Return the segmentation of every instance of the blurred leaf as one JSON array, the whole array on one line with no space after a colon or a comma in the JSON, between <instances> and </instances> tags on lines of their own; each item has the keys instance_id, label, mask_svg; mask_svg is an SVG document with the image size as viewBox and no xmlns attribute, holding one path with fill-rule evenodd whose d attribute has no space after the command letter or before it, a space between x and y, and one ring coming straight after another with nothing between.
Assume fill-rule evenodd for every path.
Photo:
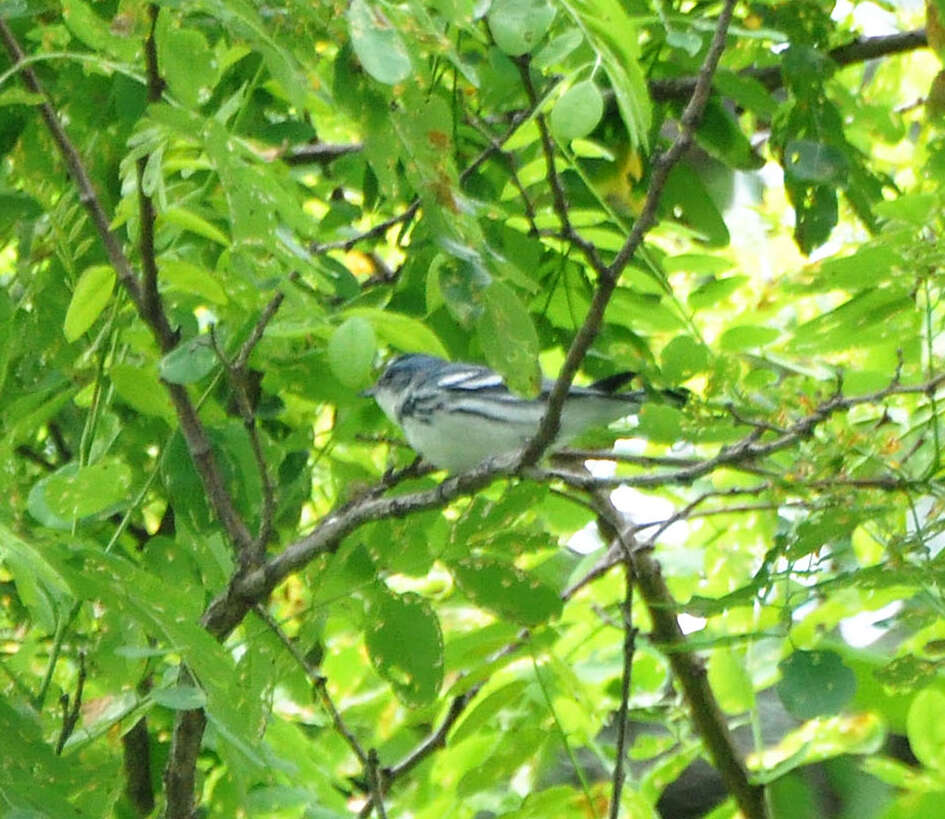
<instances>
[{"instance_id":1,"label":"blurred leaf","mask_svg":"<svg viewBox=\"0 0 945 819\"><path fill-rule=\"evenodd\" d=\"M367 319L360 316L352 316L344 321L333 333L328 345L327 354L328 361L336 378L343 384L353 389L366 385L370 378L377 345L373 327Z\"/></svg>"},{"instance_id":2,"label":"blurred leaf","mask_svg":"<svg viewBox=\"0 0 945 819\"><path fill-rule=\"evenodd\" d=\"M915 695L907 716L907 728L909 743L913 752L922 764L940 771L945 767L945 693L938 689L929 687L921 690Z\"/></svg>"},{"instance_id":3,"label":"blurred leaf","mask_svg":"<svg viewBox=\"0 0 945 819\"><path fill-rule=\"evenodd\" d=\"M555 16L555 9L545 0L496 0L492 3L488 16L490 30L497 44L502 51L511 56L519 56L533 50L545 35Z\"/></svg>"},{"instance_id":4,"label":"blurred leaf","mask_svg":"<svg viewBox=\"0 0 945 819\"><path fill-rule=\"evenodd\" d=\"M158 47L158 57L162 75L173 95L187 107L196 107L208 101L216 83L217 73L216 56L200 31L178 27L174 24L169 10L165 9L159 14L154 36Z\"/></svg>"},{"instance_id":5,"label":"blurred leaf","mask_svg":"<svg viewBox=\"0 0 945 819\"><path fill-rule=\"evenodd\" d=\"M67 466L42 480L46 505L53 514L65 520L90 516L127 500L131 489L132 475L130 468L120 460L106 460L95 464L72 469Z\"/></svg>"},{"instance_id":6,"label":"blurred leaf","mask_svg":"<svg viewBox=\"0 0 945 819\"><path fill-rule=\"evenodd\" d=\"M595 129L603 116L604 108L603 98L596 84L589 79L572 85L557 101L551 112L550 123L555 136L562 141L568 141L588 135Z\"/></svg>"},{"instance_id":7,"label":"blurred leaf","mask_svg":"<svg viewBox=\"0 0 945 819\"><path fill-rule=\"evenodd\" d=\"M494 282L484 290L484 310L477 323L477 335L488 364L502 375L512 390L526 396L536 396L540 388L541 374L538 362L539 339L529 314L512 289L499 282Z\"/></svg>"},{"instance_id":8,"label":"blurred leaf","mask_svg":"<svg viewBox=\"0 0 945 819\"><path fill-rule=\"evenodd\" d=\"M843 179L848 169L848 162L845 155L838 149L832 146L807 140L793 140L785 146L785 172L791 175L798 180L809 183L832 183L839 184Z\"/></svg>"},{"instance_id":9,"label":"blurred leaf","mask_svg":"<svg viewBox=\"0 0 945 819\"><path fill-rule=\"evenodd\" d=\"M155 702L173 710L188 710L202 707L206 705L206 696L202 690L193 686L177 685L172 687L155 689L150 695Z\"/></svg>"},{"instance_id":10,"label":"blurred leaf","mask_svg":"<svg viewBox=\"0 0 945 819\"><path fill-rule=\"evenodd\" d=\"M205 219L192 211L181 207L172 207L158 215L158 224L164 223L171 224L225 246L229 245L230 241L224 233Z\"/></svg>"},{"instance_id":11,"label":"blurred leaf","mask_svg":"<svg viewBox=\"0 0 945 819\"><path fill-rule=\"evenodd\" d=\"M194 295L216 304L225 304L229 301L227 294L212 272L201 267L179 259L160 259L159 264L160 282L175 290Z\"/></svg>"},{"instance_id":12,"label":"blurred leaf","mask_svg":"<svg viewBox=\"0 0 945 819\"><path fill-rule=\"evenodd\" d=\"M832 651L806 651L796 650L778 665L782 677L777 686L778 695L787 710L797 719L805 720L822 715L837 714L852 698L856 689L855 675L843 662L839 655Z\"/></svg>"},{"instance_id":13,"label":"blurred leaf","mask_svg":"<svg viewBox=\"0 0 945 819\"><path fill-rule=\"evenodd\" d=\"M75 341L89 329L99 316L111 297L115 281L115 274L113 268L107 265L97 265L88 268L82 273L76 284L63 325L63 332L68 342Z\"/></svg>"},{"instance_id":14,"label":"blurred leaf","mask_svg":"<svg viewBox=\"0 0 945 819\"><path fill-rule=\"evenodd\" d=\"M205 335L200 335L180 344L162 358L159 364L160 377L166 381L179 384L187 384L199 381L211 372L219 364L216 352L213 348L209 336Z\"/></svg>"},{"instance_id":15,"label":"blurred leaf","mask_svg":"<svg viewBox=\"0 0 945 819\"><path fill-rule=\"evenodd\" d=\"M108 371L109 377L117 395L133 409L146 415L157 415L172 425L176 424L176 415L165 388L160 384L155 367L138 367L128 364L114 364Z\"/></svg>"},{"instance_id":16,"label":"blurred leaf","mask_svg":"<svg viewBox=\"0 0 945 819\"><path fill-rule=\"evenodd\" d=\"M705 370L709 361L709 353L705 346L697 342L688 335L679 335L667 344L661 354L661 367L664 378L670 383L678 383L698 372Z\"/></svg>"},{"instance_id":17,"label":"blurred leaf","mask_svg":"<svg viewBox=\"0 0 945 819\"><path fill-rule=\"evenodd\" d=\"M433 331L418 319L391 311L365 307L354 307L345 311L343 315L367 320L371 325L378 336L386 343L404 352L423 352L446 358L450 357L442 343Z\"/></svg>"},{"instance_id":18,"label":"blurred leaf","mask_svg":"<svg viewBox=\"0 0 945 819\"><path fill-rule=\"evenodd\" d=\"M365 0L352 0L346 15L353 46L356 54L367 72L379 82L392 85L404 80L411 74L411 64L409 55L397 31L379 8L368 4Z\"/></svg>"},{"instance_id":19,"label":"blurred leaf","mask_svg":"<svg viewBox=\"0 0 945 819\"><path fill-rule=\"evenodd\" d=\"M733 351L738 351L766 346L780 337L780 331L773 328L749 325L739 325L727 329L722 335L719 341L722 350Z\"/></svg>"}]
</instances>

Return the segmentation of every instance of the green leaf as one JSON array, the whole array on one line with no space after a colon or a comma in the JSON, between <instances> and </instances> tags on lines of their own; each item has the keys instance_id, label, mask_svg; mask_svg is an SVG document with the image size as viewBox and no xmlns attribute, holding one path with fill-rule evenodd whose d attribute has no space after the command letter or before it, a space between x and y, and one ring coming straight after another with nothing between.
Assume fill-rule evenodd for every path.
<instances>
[{"instance_id":1,"label":"green leaf","mask_svg":"<svg viewBox=\"0 0 945 819\"><path fill-rule=\"evenodd\" d=\"M783 677L776 686L778 695L788 712L801 721L818 716L837 714L854 696L856 689L856 678L854 672L844 664L840 655L833 651L809 651L797 650L777 665Z\"/></svg>"},{"instance_id":2,"label":"green leaf","mask_svg":"<svg viewBox=\"0 0 945 819\"><path fill-rule=\"evenodd\" d=\"M130 500L129 495L132 482L132 472L126 464L118 460L112 459L74 469L63 468L43 479L45 501L52 514L66 520L85 518Z\"/></svg>"},{"instance_id":3,"label":"green leaf","mask_svg":"<svg viewBox=\"0 0 945 819\"><path fill-rule=\"evenodd\" d=\"M774 328L751 325L738 325L725 331L719 339L720 349L727 351L739 351L747 349L763 347L771 343L780 337L780 331Z\"/></svg>"},{"instance_id":4,"label":"green leaf","mask_svg":"<svg viewBox=\"0 0 945 819\"><path fill-rule=\"evenodd\" d=\"M537 626L560 614L562 607L561 597L554 589L514 566L486 557L469 557L451 565L452 571L458 585L476 604L529 627Z\"/></svg>"},{"instance_id":5,"label":"green leaf","mask_svg":"<svg viewBox=\"0 0 945 819\"><path fill-rule=\"evenodd\" d=\"M192 211L182 207L172 207L158 215L157 224L171 224L201 236L224 246L230 246L230 239L218 228L202 217Z\"/></svg>"},{"instance_id":6,"label":"green leaf","mask_svg":"<svg viewBox=\"0 0 945 819\"><path fill-rule=\"evenodd\" d=\"M540 42L549 28L555 16L555 9L544 0L496 0L491 6L488 16L489 28L499 48L509 56L519 56L533 50Z\"/></svg>"},{"instance_id":7,"label":"green leaf","mask_svg":"<svg viewBox=\"0 0 945 819\"><path fill-rule=\"evenodd\" d=\"M110 265L96 265L86 269L79 277L66 314L63 326L64 335L69 342L75 341L89 329L99 316L111 297L115 281L115 271Z\"/></svg>"},{"instance_id":8,"label":"green leaf","mask_svg":"<svg viewBox=\"0 0 945 819\"><path fill-rule=\"evenodd\" d=\"M178 259L161 259L159 263L160 281L162 285L167 285L170 289L190 294L206 300L214 304L226 304L229 300L228 296L216 277L211 271L194 264Z\"/></svg>"},{"instance_id":9,"label":"green leaf","mask_svg":"<svg viewBox=\"0 0 945 819\"><path fill-rule=\"evenodd\" d=\"M839 149L833 146L806 140L792 140L784 147L784 164L785 172L801 182L820 184L839 184L846 176L849 166L846 155Z\"/></svg>"},{"instance_id":10,"label":"green leaf","mask_svg":"<svg viewBox=\"0 0 945 819\"><path fill-rule=\"evenodd\" d=\"M45 559L41 543L37 540L28 541L21 538L7 526L0 522L0 555L6 568L11 571L18 596L27 609L34 623L48 633L53 633L59 620L73 605L68 583L60 573Z\"/></svg>"},{"instance_id":11,"label":"green leaf","mask_svg":"<svg viewBox=\"0 0 945 819\"><path fill-rule=\"evenodd\" d=\"M440 303L445 303L448 310L458 323L466 327L471 326L484 312L484 293L493 279L478 260L466 260L455 258L439 257L431 269L428 279L428 309L432 311Z\"/></svg>"},{"instance_id":12,"label":"green leaf","mask_svg":"<svg viewBox=\"0 0 945 819\"><path fill-rule=\"evenodd\" d=\"M109 377L119 398L135 410L146 415L156 415L175 425L176 415L165 388L160 384L154 366L142 367L118 363L109 368Z\"/></svg>"},{"instance_id":13,"label":"green leaf","mask_svg":"<svg viewBox=\"0 0 945 819\"><path fill-rule=\"evenodd\" d=\"M538 69L543 71L562 62L576 49L583 43L584 37L581 31L575 28L566 31L550 40L542 49L535 54L531 62Z\"/></svg>"},{"instance_id":14,"label":"green leaf","mask_svg":"<svg viewBox=\"0 0 945 819\"><path fill-rule=\"evenodd\" d=\"M205 693L198 687L187 685L177 685L167 688L161 688L153 690L150 696L157 703L173 710L187 710L205 707L207 700Z\"/></svg>"},{"instance_id":15,"label":"green leaf","mask_svg":"<svg viewBox=\"0 0 945 819\"><path fill-rule=\"evenodd\" d=\"M661 354L661 369L666 380L671 383L677 383L694 374L705 370L708 365L709 353L705 346L687 335L679 335L670 341L663 350Z\"/></svg>"},{"instance_id":16,"label":"green leaf","mask_svg":"<svg viewBox=\"0 0 945 819\"><path fill-rule=\"evenodd\" d=\"M363 0L352 0L347 13L348 25L354 51L367 73L380 82L391 85L401 82L410 75L412 68L409 55L397 30L386 18L380 8L374 7Z\"/></svg>"},{"instance_id":17,"label":"green leaf","mask_svg":"<svg viewBox=\"0 0 945 819\"><path fill-rule=\"evenodd\" d=\"M344 385L353 388L361 387L369 382L377 347L374 329L371 323L363 316L352 316L346 320L334 331L328 345L327 352L328 361L334 375Z\"/></svg>"},{"instance_id":18,"label":"green leaf","mask_svg":"<svg viewBox=\"0 0 945 819\"><path fill-rule=\"evenodd\" d=\"M938 199L935 194L915 192L901 195L895 199L878 203L874 207L875 214L884 218L919 226L927 225L933 209L938 208Z\"/></svg>"},{"instance_id":19,"label":"green leaf","mask_svg":"<svg viewBox=\"0 0 945 819\"><path fill-rule=\"evenodd\" d=\"M731 276L721 279L713 279L702 284L689 295L688 302L691 307L698 310L714 306L719 302L727 298L749 279L744 276Z\"/></svg>"},{"instance_id":20,"label":"green leaf","mask_svg":"<svg viewBox=\"0 0 945 819\"><path fill-rule=\"evenodd\" d=\"M538 361L539 339L529 313L511 288L499 282L493 282L484 292L484 310L477 323L477 336L488 363L504 377L509 387L514 391L527 396L537 395L541 384L541 372Z\"/></svg>"},{"instance_id":21,"label":"green leaf","mask_svg":"<svg viewBox=\"0 0 945 819\"><path fill-rule=\"evenodd\" d=\"M652 109L645 75L639 63L639 52L637 24L618 0L575 0L573 4L565 6L586 31L591 46L598 56L610 81L621 117L627 129L632 148L647 147L652 119Z\"/></svg>"},{"instance_id":22,"label":"green leaf","mask_svg":"<svg viewBox=\"0 0 945 819\"><path fill-rule=\"evenodd\" d=\"M938 688L929 687L917 692L910 706L907 717L907 733L911 749L922 764L939 771L945 771L945 694Z\"/></svg>"},{"instance_id":23,"label":"green leaf","mask_svg":"<svg viewBox=\"0 0 945 819\"><path fill-rule=\"evenodd\" d=\"M719 648L712 652L709 659L708 678L713 692L716 696L722 709L729 714L739 714L750 710L755 704L752 682L746 667L745 658L731 649Z\"/></svg>"},{"instance_id":24,"label":"green leaf","mask_svg":"<svg viewBox=\"0 0 945 819\"><path fill-rule=\"evenodd\" d=\"M162 358L159 364L160 377L166 381L179 384L187 384L199 381L211 372L219 364L216 352L213 348L209 336L201 335L179 345L173 350Z\"/></svg>"},{"instance_id":25,"label":"green leaf","mask_svg":"<svg viewBox=\"0 0 945 819\"><path fill-rule=\"evenodd\" d=\"M468 738L476 736L482 727L493 719L500 711L513 704L517 705L528 686L528 681L520 679L515 679L492 691L486 696L479 699L474 707L466 712L448 736L448 741L450 745L459 743Z\"/></svg>"},{"instance_id":26,"label":"green leaf","mask_svg":"<svg viewBox=\"0 0 945 819\"><path fill-rule=\"evenodd\" d=\"M847 256L827 259L821 263L819 272L812 286L822 290L854 288L860 288L872 285L889 278L894 268L904 266L905 262L899 253L885 245L866 246L860 248L854 253Z\"/></svg>"},{"instance_id":27,"label":"green leaf","mask_svg":"<svg viewBox=\"0 0 945 819\"><path fill-rule=\"evenodd\" d=\"M113 32L111 26L94 12L90 5L80 0L64 0L62 6L63 20L75 36L94 51L102 51L127 62L133 62L139 53L141 42L137 37L122 36Z\"/></svg>"},{"instance_id":28,"label":"green leaf","mask_svg":"<svg viewBox=\"0 0 945 819\"><path fill-rule=\"evenodd\" d=\"M557 138L563 141L568 141L586 136L595 129L603 116L604 108L603 98L596 84L589 79L572 85L557 101L551 113L550 120L551 127Z\"/></svg>"},{"instance_id":29,"label":"green leaf","mask_svg":"<svg viewBox=\"0 0 945 819\"><path fill-rule=\"evenodd\" d=\"M174 21L171 10L161 9L155 31L161 75L165 80L171 93L185 106L195 108L210 100L218 76L218 66L215 54L200 31L182 28Z\"/></svg>"},{"instance_id":30,"label":"green leaf","mask_svg":"<svg viewBox=\"0 0 945 819\"><path fill-rule=\"evenodd\" d=\"M88 782L91 772L86 764L78 766L74 760L58 756L43 735L41 724L27 707L17 708L0 698L0 733L4 738L4 759L0 769L0 788L4 801L3 816L12 819L89 819L107 814L110 800L103 782ZM87 812L74 804L75 794L84 789L96 790L99 800L98 811Z\"/></svg>"},{"instance_id":31,"label":"green leaf","mask_svg":"<svg viewBox=\"0 0 945 819\"><path fill-rule=\"evenodd\" d=\"M424 352L445 358L449 357L448 352L432 329L416 318L388 310L366 307L355 307L345 310L343 315L351 317L360 317L369 321L377 335L386 343L405 352Z\"/></svg>"},{"instance_id":32,"label":"green leaf","mask_svg":"<svg viewBox=\"0 0 945 819\"><path fill-rule=\"evenodd\" d=\"M366 646L372 662L378 673L390 682L396 694L405 704L415 707L427 705L435 701L443 679L443 641L438 618L428 602L414 592L396 596L383 586L375 594L368 612L369 624L365 633Z\"/></svg>"}]
</instances>

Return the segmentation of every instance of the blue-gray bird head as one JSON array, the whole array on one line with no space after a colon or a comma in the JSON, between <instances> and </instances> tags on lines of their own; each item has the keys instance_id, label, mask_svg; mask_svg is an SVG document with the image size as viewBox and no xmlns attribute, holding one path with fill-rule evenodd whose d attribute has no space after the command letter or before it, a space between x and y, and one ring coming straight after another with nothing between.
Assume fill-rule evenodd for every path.
<instances>
[{"instance_id":1,"label":"blue-gray bird head","mask_svg":"<svg viewBox=\"0 0 945 819\"><path fill-rule=\"evenodd\" d=\"M405 354L397 357L390 362L376 383L361 394L367 397L373 397L390 420L395 423L400 423L399 412L411 389L431 376L439 372L446 362L438 358L422 354Z\"/></svg>"}]
</instances>

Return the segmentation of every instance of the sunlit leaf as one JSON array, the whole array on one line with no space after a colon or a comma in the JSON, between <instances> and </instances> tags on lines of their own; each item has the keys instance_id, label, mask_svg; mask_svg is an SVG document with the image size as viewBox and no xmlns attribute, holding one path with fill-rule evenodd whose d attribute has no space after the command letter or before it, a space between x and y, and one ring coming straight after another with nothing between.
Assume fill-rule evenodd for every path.
<instances>
[{"instance_id":1,"label":"sunlit leaf","mask_svg":"<svg viewBox=\"0 0 945 819\"><path fill-rule=\"evenodd\" d=\"M63 332L68 341L74 341L87 331L97 319L110 299L115 281L114 269L106 265L98 265L85 269L76 284L63 325Z\"/></svg>"}]
</instances>

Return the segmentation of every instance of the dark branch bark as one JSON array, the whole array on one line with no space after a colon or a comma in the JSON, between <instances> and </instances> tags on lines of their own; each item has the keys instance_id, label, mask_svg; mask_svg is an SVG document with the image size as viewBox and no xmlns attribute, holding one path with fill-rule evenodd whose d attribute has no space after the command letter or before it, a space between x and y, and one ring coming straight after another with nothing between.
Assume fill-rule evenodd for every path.
<instances>
[{"instance_id":1,"label":"dark branch bark","mask_svg":"<svg viewBox=\"0 0 945 819\"><path fill-rule=\"evenodd\" d=\"M829 51L828 55L839 67L928 47L925 28L895 34L871 37L862 37ZM669 79L650 80L649 87L652 98L656 101L679 101L687 99L692 93L697 82L697 77L682 77ZM756 80L770 90L774 90L782 86L783 80L781 65L772 65L763 67L746 69L739 74Z\"/></svg>"},{"instance_id":2,"label":"dark branch bark","mask_svg":"<svg viewBox=\"0 0 945 819\"><path fill-rule=\"evenodd\" d=\"M284 163L293 166L297 165L316 164L327 165L341 157L360 152L363 148L362 143L336 144L317 142L312 144L297 146L290 149L283 158Z\"/></svg>"},{"instance_id":3,"label":"dark branch bark","mask_svg":"<svg viewBox=\"0 0 945 819\"><path fill-rule=\"evenodd\" d=\"M625 586L624 599L621 606L624 635L623 656L623 668L621 684L621 698L616 720L617 737L616 758L612 780L612 795L609 815L611 819L619 819L621 797L625 776L626 745L629 733L629 705L632 676L632 668L635 651L637 630L634 626L632 612L634 585L635 581L632 558L625 544L622 540L621 545L624 552Z\"/></svg>"},{"instance_id":4,"label":"dark branch bark","mask_svg":"<svg viewBox=\"0 0 945 819\"><path fill-rule=\"evenodd\" d=\"M655 646L663 650L690 710L692 722L722 778L728 791L734 798L743 816L749 819L767 819L768 812L763 788L751 784L747 771L737 751L726 720L709 685L705 668L701 661L687 649L686 639L677 622L677 606L662 577L659 565L649 552L639 547L620 513L613 505L607 492L599 492L594 495L602 516L631 563L637 586L649 612L652 623L651 638Z\"/></svg>"},{"instance_id":5,"label":"dark branch bark","mask_svg":"<svg viewBox=\"0 0 945 819\"><path fill-rule=\"evenodd\" d=\"M175 723L170 751L163 776L166 801L164 819L192 819L195 812L196 774L196 764L206 723L206 716L202 709L180 712Z\"/></svg>"},{"instance_id":6,"label":"dark branch bark","mask_svg":"<svg viewBox=\"0 0 945 819\"><path fill-rule=\"evenodd\" d=\"M154 808L155 802L151 779L151 765L150 744L146 717L141 717L130 730L122 736L123 756L123 764L125 775L125 794L139 815L143 817L150 815Z\"/></svg>"}]
</instances>

